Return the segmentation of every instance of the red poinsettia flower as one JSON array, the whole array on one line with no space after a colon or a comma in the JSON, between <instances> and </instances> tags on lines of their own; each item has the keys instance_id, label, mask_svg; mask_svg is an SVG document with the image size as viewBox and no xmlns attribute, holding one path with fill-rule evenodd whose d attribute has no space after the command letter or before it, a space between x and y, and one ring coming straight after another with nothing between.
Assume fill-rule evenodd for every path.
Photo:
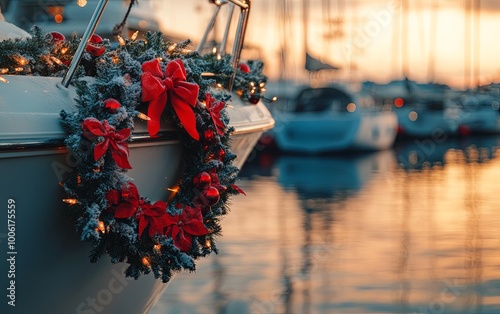
<instances>
[{"instance_id":1,"label":"red poinsettia flower","mask_svg":"<svg viewBox=\"0 0 500 314\"><path fill-rule=\"evenodd\" d=\"M162 201L158 201L153 204L140 201L139 208L136 214L136 217L139 221L139 228L138 233L139 239L146 228L149 227L149 236L152 237L156 234L163 234L163 230L165 226L166 217L167 217L166 207L166 203Z\"/></svg>"},{"instance_id":2,"label":"red poinsettia flower","mask_svg":"<svg viewBox=\"0 0 500 314\"><path fill-rule=\"evenodd\" d=\"M102 123L98 120L94 118L87 118L82 122L83 134L87 139L92 140L99 138L99 143L95 145L94 152L94 158L96 161L100 158L107 152L108 148L110 149L112 156L118 166L125 169L132 169L132 168L128 161L129 151L128 145L126 141L129 137L131 132L129 128L122 129L118 131L105 120Z\"/></svg>"},{"instance_id":3,"label":"red poinsettia flower","mask_svg":"<svg viewBox=\"0 0 500 314\"><path fill-rule=\"evenodd\" d=\"M110 207L110 209L114 211L114 218L129 218L133 216L136 212L139 206L140 196L137 187L131 182L129 182L122 187L121 191L113 190L108 191L106 198Z\"/></svg>"},{"instance_id":4,"label":"red poinsettia flower","mask_svg":"<svg viewBox=\"0 0 500 314\"><path fill-rule=\"evenodd\" d=\"M206 103L206 107L208 111L209 112L213 122L219 135L223 136L224 134L225 126L222 120L221 113L220 113L223 108L224 108L226 104L222 101L218 101L214 98L213 98L209 92L208 94L207 92L205 101Z\"/></svg>"},{"instance_id":5,"label":"red poinsettia flower","mask_svg":"<svg viewBox=\"0 0 500 314\"><path fill-rule=\"evenodd\" d=\"M173 216L167 213L165 221L166 221L166 235L172 237L175 246L184 253L190 250L192 245L192 237L205 235L209 232L203 224L201 210L198 208L193 208L189 206L185 206L182 213L179 215Z\"/></svg>"}]
</instances>

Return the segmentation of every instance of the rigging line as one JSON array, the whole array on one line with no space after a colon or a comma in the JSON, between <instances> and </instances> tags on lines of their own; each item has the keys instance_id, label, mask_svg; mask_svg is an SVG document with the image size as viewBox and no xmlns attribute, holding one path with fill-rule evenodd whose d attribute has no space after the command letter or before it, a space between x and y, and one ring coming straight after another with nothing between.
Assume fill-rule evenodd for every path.
<instances>
[{"instance_id":1,"label":"rigging line","mask_svg":"<svg viewBox=\"0 0 500 314\"><path fill-rule=\"evenodd\" d=\"M478 88L480 85L480 44L481 46L480 33L481 0L474 0L474 11L475 15L474 26L474 83Z\"/></svg>"},{"instance_id":2,"label":"rigging line","mask_svg":"<svg viewBox=\"0 0 500 314\"><path fill-rule=\"evenodd\" d=\"M130 0L130 2L126 13L121 23L119 24L115 24L114 28L113 26L112 34L115 36L120 35L122 32L127 20L133 5L136 3L136 0Z\"/></svg>"},{"instance_id":3,"label":"rigging line","mask_svg":"<svg viewBox=\"0 0 500 314\"><path fill-rule=\"evenodd\" d=\"M436 55L435 51L436 47L437 24L437 20L439 4L439 0L433 0L431 10L431 16L430 39L429 51L428 60L429 58L428 67L428 73L427 75L430 82L434 83L436 78L435 77L436 73L435 72L435 61Z\"/></svg>"}]
</instances>

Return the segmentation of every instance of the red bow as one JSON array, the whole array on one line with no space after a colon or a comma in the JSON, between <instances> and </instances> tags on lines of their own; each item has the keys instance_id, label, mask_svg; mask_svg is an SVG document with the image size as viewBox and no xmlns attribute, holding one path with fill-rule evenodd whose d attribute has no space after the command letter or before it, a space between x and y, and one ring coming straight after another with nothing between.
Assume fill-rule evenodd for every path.
<instances>
[{"instance_id":1,"label":"red bow","mask_svg":"<svg viewBox=\"0 0 500 314\"><path fill-rule=\"evenodd\" d=\"M221 101L218 101L211 96L211 94L207 93L206 96L206 107L209 112L213 122L219 135L223 136L224 134L225 126L222 120L221 119L221 115L220 111L225 107L225 103Z\"/></svg>"},{"instance_id":2,"label":"red bow","mask_svg":"<svg viewBox=\"0 0 500 314\"><path fill-rule=\"evenodd\" d=\"M130 135L130 129L126 128L118 131L105 120L102 123L98 120L94 118L88 118L83 121L82 127L83 129L83 135L91 141L98 137L103 138L103 140L96 144L94 150L94 157L95 161L102 157L110 147L112 157L118 166L125 169L132 169L132 168L128 161L129 149L126 141Z\"/></svg>"},{"instance_id":3,"label":"red bow","mask_svg":"<svg viewBox=\"0 0 500 314\"><path fill-rule=\"evenodd\" d=\"M115 218L129 218L133 216L136 212L139 206L139 202L140 198L138 190L136 186L132 182L128 182L126 185L122 186L121 193L116 190L111 190L107 192L106 199L107 199L109 208L113 210Z\"/></svg>"},{"instance_id":4,"label":"red bow","mask_svg":"<svg viewBox=\"0 0 500 314\"><path fill-rule=\"evenodd\" d=\"M166 211L166 203L162 201L157 201L155 204L145 203L142 199L140 203L140 210L137 212L136 217L139 221L139 226L138 234L139 238L140 238L145 228L149 225L149 236L152 237L156 234L163 234L163 228L165 227Z\"/></svg>"},{"instance_id":5,"label":"red bow","mask_svg":"<svg viewBox=\"0 0 500 314\"><path fill-rule=\"evenodd\" d=\"M165 70L165 74L162 73L160 63L157 59L153 59L142 64L143 73L141 77L142 93L142 102L149 102L148 115L151 119L148 123L148 130L150 135L153 136L157 134L160 128L160 118L168 99L169 99L181 123L190 136L199 141L199 135L196 128L196 117L191 107L196 105L199 89L198 84L186 82L186 71L182 60L176 59L168 63Z\"/></svg>"},{"instance_id":6,"label":"red bow","mask_svg":"<svg viewBox=\"0 0 500 314\"><path fill-rule=\"evenodd\" d=\"M166 235L172 237L175 246L179 248L180 251L185 252L190 251L192 244L192 236L198 236L205 235L209 232L203 224L201 210L197 208L193 208L186 205L180 215L173 216L167 213L165 221L167 226Z\"/></svg>"}]
</instances>

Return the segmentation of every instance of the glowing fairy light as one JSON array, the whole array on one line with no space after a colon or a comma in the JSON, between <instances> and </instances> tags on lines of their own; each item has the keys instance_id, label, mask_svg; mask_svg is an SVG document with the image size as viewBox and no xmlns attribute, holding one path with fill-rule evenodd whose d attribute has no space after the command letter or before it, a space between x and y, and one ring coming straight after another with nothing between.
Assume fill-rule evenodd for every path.
<instances>
[{"instance_id":1,"label":"glowing fairy light","mask_svg":"<svg viewBox=\"0 0 500 314\"><path fill-rule=\"evenodd\" d=\"M142 264L148 267L150 267L150 261L148 257L143 257L142 260Z\"/></svg>"},{"instance_id":2,"label":"glowing fairy light","mask_svg":"<svg viewBox=\"0 0 500 314\"><path fill-rule=\"evenodd\" d=\"M59 59L53 56L51 56L50 59L54 62L59 65L63 65L62 61Z\"/></svg>"},{"instance_id":3,"label":"glowing fairy light","mask_svg":"<svg viewBox=\"0 0 500 314\"><path fill-rule=\"evenodd\" d=\"M70 205L74 205L78 203L78 200L76 199L63 199L62 201Z\"/></svg>"},{"instance_id":4,"label":"glowing fairy light","mask_svg":"<svg viewBox=\"0 0 500 314\"><path fill-rule=\"evenodd\" d=\"M259 85L260 88L264 88L266 84L264 83L266 82L261 82Z\"/></svg>"},{"instance_id":5,"label":"glowing fairy light","mask_svg":"<svg viewBox=\"0 0 500 314\"><path fill-rule=\"evenodd\" d=\"M17 72L20 72L24 70L22 67L17 67L13 69Z\"/></svg>"},{"instance_id":6,"label":"glowing fairy light","mask_svg":"<svg viewBox=\"0 0 500 314\"><path fill-rule=\"evenodd\" d=\"M218 88L222 88L223 87L221 83L217 83L216 85Z\"/></svg>"},{"instance_id":7,"label":"glowing fairy light","mask_svg":"<svg viewBox=\"0 0 500 314\"><path fill-rule=\"evenodd\" d=\"M0 76L0 82L7 83L8 83L10 82L6 79Z\"/></svg>"},{"instance_id":8,"label":"glowing fairy light","mask_svg":"<svg viewBox=\"0 0 500 314\"><path fill-rule=\"evenodd\" d=\"M105 229L105 225L103 221L99 221L98 224L97 230L101 232L101 233L105 233L106 227Z\"/></svg>"},{"instance_id":9,"label":"glowing fairy light","mask_svg":"<svg viewBox=\"0 0 500 314\"><path fill-rule=\"evenodd\" d=\"M130 38L131 40L135 41L137 39L139 32L140 31L135 31L137 32L134 32Z\"/></svg>"},{"instance_id":10,"label":"glowing fairy light","mask_svg":"<svg viewBox=\"0 0 500 314\"><path fill-rule=\"evenodd\" d=\"M212 50L212 53L215 54L216 54L217 50L217 49L215 46Z\"/></svg>"},{"instance_id":11,"label":"glowing fairy light","mask_svg":"<svg viewBox=\"0 0 500 314\"><path fill-rule=\"evenodd\" d=\"M142 120L146 121L150 121L151 119L150 117L143 113L139 113L137 117Z\"/></svg>"},{"instance_id":12,"label":"glowing fairy light","mask_svg":"<svg viewBox=\"0 0 500 314\"><path fill-rule=\"evenodd\" d=\"M176 49L177 45L178 44L173 43L175 44L172 44L172 45L168 47L167 51L170 53L174 51Z\"/></svg>"},{"instance_id":13,"label":"glowing fairy light","mask_svg":"<svg viewBox=\"0 0 500 314\"><path fill-rule=\"evenodd\" d=\"M9 72L10 71L6 68L2 68L1 70L0 68L0 74L4 74Z\"/></svg>"},{"instance_id":14,"label":"glowing fairy light","mask_svg":"<svg viewBox=\"0 0 500 314\"><path fill-rule=\"evenodd\" d=\"M126 44L125 40L119 35L118 34L117 38L120 45L123 46Z\"/></svg>"},{"instance_id":15,"label":"glowing fairy light","mask_svg":"<svg viewBox=\"0 0 500 314\"><path fill-rule=\"evenodd\" d=\"M159 244L157 244L153 246L154 250L159 251L161 250L161 245Z\"/></svg>"},{"instance_id":16,"label":"glowing fairy light","mask_svg":"<svg viewBox=\"0 0 500 314\"><path fill-rule=\"evenodd\" d=\"M65 54L68 50L70 48L66 47L64 47L60 49L60 53L63 54Z\"/></svg>"},{"instance_id":17,"label":"glowing fairy light","mask_svg":"<svg viewBox=\"0 0 500 314\"><path fill-rule=\"evenodd\" d=\"M209 239L207 239L205 243L205 245L209 250L211 247L211 243Z\"/></svg>"}]
</instances>

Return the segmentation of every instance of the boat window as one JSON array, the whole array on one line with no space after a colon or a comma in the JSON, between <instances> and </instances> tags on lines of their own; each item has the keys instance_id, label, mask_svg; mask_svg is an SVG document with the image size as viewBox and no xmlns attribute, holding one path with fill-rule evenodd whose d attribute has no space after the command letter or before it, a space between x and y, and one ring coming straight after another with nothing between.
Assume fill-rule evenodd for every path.
<instances>
[{"instance_id":1,"label":"boat window","mask_svg":"<svg viewBox=\"0 0 500 314\"><path fill-rule=\"evenodd\" d=\"M333 88L314 88L312 89L306 89L301 92L298 97L295 109L295 112L321 112L329 110L332 111L346 111L346 108L349 103L353 102L351 98L347 94L340 90Z\"/></svg>"}]
</instances>

